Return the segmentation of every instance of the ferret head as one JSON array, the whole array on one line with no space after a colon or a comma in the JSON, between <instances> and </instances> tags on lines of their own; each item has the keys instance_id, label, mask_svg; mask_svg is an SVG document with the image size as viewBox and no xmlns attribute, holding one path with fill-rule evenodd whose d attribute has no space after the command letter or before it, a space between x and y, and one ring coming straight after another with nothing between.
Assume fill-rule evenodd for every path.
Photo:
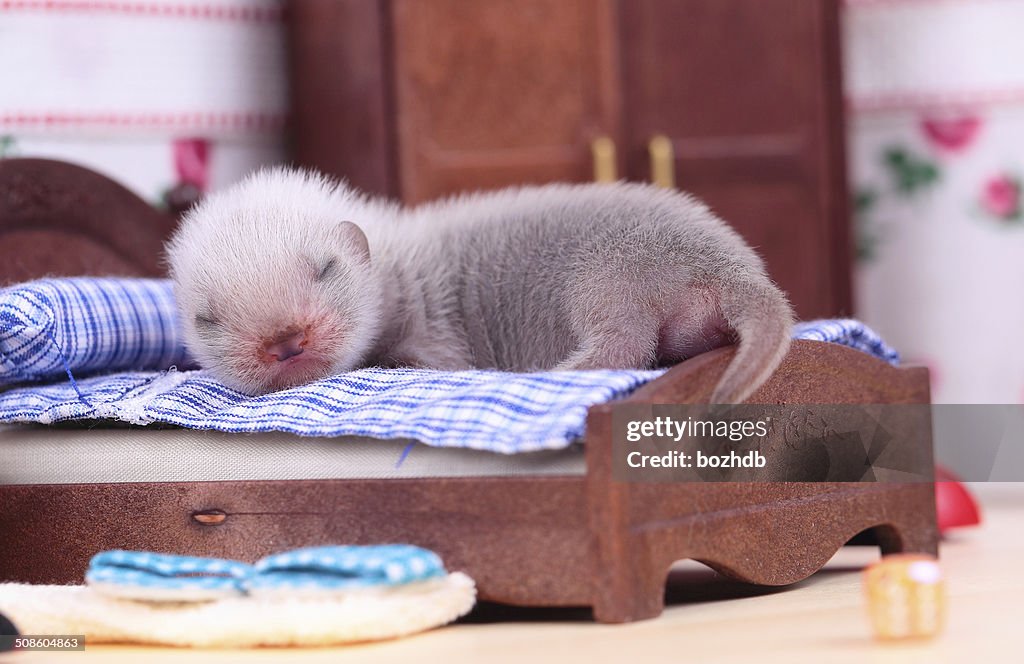
<instances>
[{"instance_id":1,"label":"ferret head","mask_svg":"<svg viewBox=\"0 0 1024 664\"><path fill-rule=\"evenodd\" d=\"M370 267L371 258L367 238L354 221L371 214L372 204L351 190L313 174L287 169L260 170L235 186L206 198L186 215L168 246L169 265L188 348L198 362L226 385L252 395L282 389L355 368L367 354L377 334L381 319L379 286Z\"/></svg>"}]
</instances>

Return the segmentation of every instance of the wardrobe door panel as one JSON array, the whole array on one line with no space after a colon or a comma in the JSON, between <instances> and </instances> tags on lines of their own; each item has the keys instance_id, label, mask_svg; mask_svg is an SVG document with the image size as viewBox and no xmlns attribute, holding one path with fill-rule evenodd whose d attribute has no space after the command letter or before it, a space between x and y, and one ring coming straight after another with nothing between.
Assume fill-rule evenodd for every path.
<instances>
[{"instance_id":1,"label":"wardrobe door panel","mask_svg":"<svg viewBox=\"0 0 1024 664\"><path fill-rule=\"evenodd\" d=\"M291 112L291 153L295 164L316 169L333 176L346 179L355 186L370 193L395 196L396 188L392 159L392 119L387 91L389 83L387 64L389 57L385 26L385 0L288 0L289 61Z\"/></svg>"},{"instance_id":2,"label":"wardrobe door panel","mask_svg":"<svg viewBox=\"0 0 1024 664\"><path fill-rule=\"evenodd\" d=\"M647 144L652 135L663 134L672 141L677 186L704 199L761 251L774 278L788 291L801 318L850 313L850 260L845 185L840 74L838 55L838 8L835 0L624 0L620 3L626 155L631 178L650 179Z\"/></svg>"},{"instance_id":3,"label":"wardrobe door panel","mask_svg":"<svg viewBox=\"0 0 1024 664\"><path fill-rule=\"evenodd\" d=\"M613 2L603 0L396 0L391 5L396 120L400 190L404 200L414 203L456 191L559 180L582 181L592 177L590 142L599 135L615 135L619 115Z\"/></svg>"},{"instance_id":4,"label":"wardrobe door panel","mask_svg":"<svg viewBox=\"0 0 1024 664\"><path fill-rule=\"evenodd\" d=\"M827 278L822 278L821 270L831 269L822 258L817 233L784 231L786 220L799 219L807 216L807 191L798 184L768 180L735 186L727 183L709 184L696 188L695 194L711 203L713 210L722 218L728 220L769 220L769 223L731 224L740 230L746 240L767 263L770 275L785 291L796 307L800 318L805 319L830 315L817 308L832 300L832 286Z\"/></svg>"}]
</instances>

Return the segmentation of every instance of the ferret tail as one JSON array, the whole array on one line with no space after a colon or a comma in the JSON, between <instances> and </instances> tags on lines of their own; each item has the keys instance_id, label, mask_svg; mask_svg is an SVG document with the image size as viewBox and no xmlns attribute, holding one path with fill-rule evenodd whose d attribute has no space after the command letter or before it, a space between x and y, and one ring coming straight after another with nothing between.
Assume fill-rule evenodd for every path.
<instances>
[{"instance_id":1,"label":"ferret tail","mask_svg":"<svg viewBox=\"0 0 1024 664\"><path fill-rule=\"evenodd\" d=\"M717 404L734 404L743 402L768 379L782 361L790 346L793 315L792 308L781 291L764 277L724 287L720 295L721 309L726 323L738 338L738 350L713 391L710 401Z\"/></svg>"}]
</instances>

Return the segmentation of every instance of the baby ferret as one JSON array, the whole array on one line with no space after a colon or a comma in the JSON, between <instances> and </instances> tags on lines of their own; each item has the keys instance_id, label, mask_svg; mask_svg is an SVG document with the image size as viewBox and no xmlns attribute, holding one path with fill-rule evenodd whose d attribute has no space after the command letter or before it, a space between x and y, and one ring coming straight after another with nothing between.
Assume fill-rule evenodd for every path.
<instances>
[{"instance_id":1,"label":"baby ferret","mask_svg":"<svg viewBox=\"0 0 1024 664\"><path fill-rule=\"evenodd\" d=\"M789 347L792 314L787 300L766 274L760 257L705 206L688 195L640 184L553 184L462 195L410 208L370 197L313 173L281 168L259 171L233 187L208 197L187 214L167 250L188 346L200 364L229 386L252 395L273 391L364 366L409 366L451 370L486 368L515 371L653 367L670 364L738 340L739 350L710 397L716 403L742 402L772 373Z\"/></svg>"}]
</instances>

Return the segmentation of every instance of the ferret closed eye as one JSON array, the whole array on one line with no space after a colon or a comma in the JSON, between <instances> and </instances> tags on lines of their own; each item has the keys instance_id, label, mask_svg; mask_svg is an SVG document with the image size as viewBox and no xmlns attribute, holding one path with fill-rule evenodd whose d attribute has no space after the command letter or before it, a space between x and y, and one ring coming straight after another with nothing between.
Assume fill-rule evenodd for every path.
<instances>
[{"instance_id":1,"label":"ferret closed eye","mask_svg":"<svg viewBox=\"0 0 1024 664\"><path fill-rule=\"evenodd\" d=\"M739 236L692 197L645 185L548 185L465 195L405 209L302 170L265 170L193 207L167 249L189 347L201 365L231 387L254 394L293 386L363 366L412 366L445 369L493 368L514 371L652 367L672 363L738 340L740 349L711 397L716 402L741 402L771 374L788 348L792 314L786 299L765 274L761 261ZM217 317L209 315L215 297Z\"/></svg>"},{"instance_id":2,"label":"ferret closed eye","mask_svg":"<svg viewBox=\"0 0 1024 664\"><path fill-rule=\"evenodd\" d=\"M316 278L317 281L323 281L328 278L336 266L336 259L331 259L323 265L318 274Z\"/></svg>"}]
</instances>

